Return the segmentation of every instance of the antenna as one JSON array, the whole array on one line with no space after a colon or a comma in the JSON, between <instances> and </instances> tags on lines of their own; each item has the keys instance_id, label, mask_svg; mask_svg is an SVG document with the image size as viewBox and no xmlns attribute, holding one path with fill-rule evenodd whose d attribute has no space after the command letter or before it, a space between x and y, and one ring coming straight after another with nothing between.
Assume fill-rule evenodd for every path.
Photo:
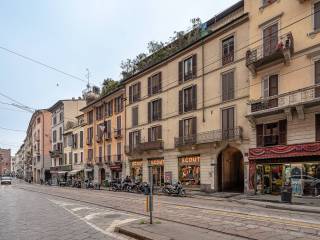
<instances>
[{"instance_id":1,"label":"antenna","mask_svg":"<svg viewBox=\"0 0 320 240\"><path fill-rule=\"evenodd\" d=\"M85 76L87 79L88 82L87 85L88 90L90 87L90 78L91 74L88 68L86 68L87 74Z\"/></svg>"}]
</instances>

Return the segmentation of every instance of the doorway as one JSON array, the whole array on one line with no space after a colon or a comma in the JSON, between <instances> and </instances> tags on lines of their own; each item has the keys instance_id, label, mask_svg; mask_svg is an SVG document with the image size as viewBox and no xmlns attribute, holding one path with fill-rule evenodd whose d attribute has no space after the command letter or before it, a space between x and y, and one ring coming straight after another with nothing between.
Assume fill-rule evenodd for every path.
<instances>
[{"instance_id":1,"label":"doorway","mask_svg":"<svg viewBox=\"0 0 320 240\"><path fill-rule=\"evenodd\" d=\"M102 184L104 181L106 177L105 169L103 168L101 168L100 173L100 183Z\"/></svg>"},{"instance_id":2,"label":"doorway","mask_svg":"<svg viewBox=\"0 0 320 240\"><path fill-rule=\"evenodd\" d=\"M240 150L232 147L228 147L220 153L218 157L218 191L235 192L244 192L244 165L243 156Z\"/></svg>"}]
</instances>

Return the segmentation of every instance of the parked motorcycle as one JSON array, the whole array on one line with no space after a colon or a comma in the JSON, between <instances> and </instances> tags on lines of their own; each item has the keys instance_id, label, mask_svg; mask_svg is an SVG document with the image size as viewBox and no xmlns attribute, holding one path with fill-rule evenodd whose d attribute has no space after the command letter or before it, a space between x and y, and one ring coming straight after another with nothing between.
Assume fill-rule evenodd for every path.
<instances>
[{"instance_id":1,"label":"parked motorcycle","mask_svg":"<svg viewBox=\"0 0 320 240\"><path fill-rule=\"evenodd\" d=\"M163 188L162 186L162 191L164 194L171 195L176 195L182 197L186 195L186 192L184 188L183 190L182 184L179 182L176 183L172 185L169 183L165 183Z\"/></svg>"},{"instance_id":2,"label":"parked motorcycle","mask_svg":"<svg viewBox=\"0 0 320 240\"><path fill-rule=\"evenodd\" d=\"M85 180L85 185L86 189L91 189L89 188L93 189L94 187L94 185L92 181L90 180Z\"/></svg>"}]
</instances>

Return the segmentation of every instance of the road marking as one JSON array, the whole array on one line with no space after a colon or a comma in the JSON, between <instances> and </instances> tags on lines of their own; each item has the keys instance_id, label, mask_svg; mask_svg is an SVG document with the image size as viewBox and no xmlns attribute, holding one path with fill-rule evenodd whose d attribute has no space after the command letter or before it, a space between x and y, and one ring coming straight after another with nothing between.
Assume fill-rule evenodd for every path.
<instances>
[{"instance_id":1,"label":"road marking","mask_svg":"<svg viewBox=\"0 0 320 240\"><path fill-rule=\"evenodd\" d=\"M72 208L71 211L76 212L82 210L91 210L95 208L87 207L78 207L76 208Z\"/></svg>"}]
</instances>

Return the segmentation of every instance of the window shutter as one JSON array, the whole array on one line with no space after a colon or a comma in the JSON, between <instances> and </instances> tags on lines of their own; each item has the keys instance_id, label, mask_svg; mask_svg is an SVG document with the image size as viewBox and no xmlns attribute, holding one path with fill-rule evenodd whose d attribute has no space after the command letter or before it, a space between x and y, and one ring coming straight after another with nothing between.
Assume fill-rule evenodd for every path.
<instances>
[{"instance_id":1,"label":"window shutter","mask_svg":"<svg viewBox=\"0 0 320 240\"><path fill-rule=\"evenodd\" d=\"M179 64L179 73L178 80L179 78L179 83L180 85L183 81L183 61L180 61Z\"/></svg>"},{"instance_id":2,"label":"window shutter","mask_svg":"<svg viewBox=\"0 0 320 240\"><path fill-rule=\"evenodd\" d=\"M269 77L269 96L273 96L278 95L278 75L273 75Z\"/></svg>"},{"instance_id":3,"label":"window shutter","mask_svg":"<svg viewBox=\"0 0 320 240\"><path fill-rule=\"evenodd\" d=\"M183 137L183 120L179 120L179 137Z\"/></svg>"},{"instance_id":4,"label":"window shutter","mask_svg":"<svg viewBox=\"0 0 320 240\"><path fill-rule=\"evenodd\" d=\"M132 86L130 86L129 89L129 103L130 105L133 101L133 94L132 89L133 91Z\"/></svg>"},{"instance_id":5,"label":"window shutter","mask_svg":"<svg viewBox=\"0 0 320 240\"><path fill-rule=\"evenodd\" d=\"M150 123L152 120L152 115L151 117L152 113L152 111L151 107L152 109L151 103L152 105L152 102L148 102L148 122Z\"/></svg>"},{"instance_id":6,"label":"window shutter","mask_svg":"<svg viewBox=\"0 0 320 240\"><path fill-rule=\"evenodd\" d=\"M141 98L141 82L138 82L138 100L142 99Z\"/></svg>"},{"instance_id":7,"label":"window shutter","mask_svg":"<svg viewBox=\"0 0 320 240\"><path fill-rule=\"evenodd\" d=\"M320 2L318 2L314 4L314 30L318 30L320 27Z\"/></svg>"},{"instance_id":8,"label":"window shutter","mask_svg":"<svg viewBox=\"0 0 320 240\"><path fill-rule=\"evenodd\" d=\"M151 80L152 80L151 77L148 77L148 96L151 96L152 95L152 91Z\"/></svg>"},{"instance_id":9,"label":"window shutter","mask_svg":"<svg viewBox=\"0 0 320 240\"><path fill-rule=\"evenodd\" d=\"M257 147L262 147L263 145L263 124L258 124L260 125L256 125L256 143Z\"/></svg>"},{"instance_id":10,"label":"window shutter","mask_svg":"<svg viewBox=\"0 0 320 240\"><path fill-rule=\"evenodd\" d=\"M158 92L161 92L162 90L162 72L159 73L158 87Z\"/></svg>"},{"instance_id":11,"label":"window shutter","mask_svg":"<svg viewBox=\"0 0 320 240\"><path fill-rule=\"evenodd\" d=\"M234 108L229 108L228 111L229 109L228 114L228 129L234 129Z\"/></svg>"},{"instance_id":12,"label":"window shutter","mask_svg":"<svg viewBox=\"0 0 320 240\"><path fill-rule=\"evenodd\" d=\"M113 114L113 100L110 101L110 107L109 105L110 109L110 116L114 115Z\"/></svg>"},{"instance_id":13,"label":"window shutter","mask_svg":"<svg viewBox=\"0 0 320 240\"><path fill-rule=\"evenodd\" d=\"M136 142L141 143L141 130L139 130L138 133L138 141Z\"/></svg>"},{"instance_id":14,"label":"window shutter","mask_svg":"<svg viewBox=\"0 0 320 240\"><path fill-rule=\"evenodd\" d=\"M234 73L233 71L228 74L229 75L228 80L229 80L228 83L228 93L229 91L228 96L229 100L234 99L235 92L234 85Z\"/></svg>"},{"instance_id":15,"label":"window shutter","mask_svg":"<svg viewBox=\"0 0 320 240\"><path fill-rule=\"evenodd\" d=\"M184 106L183 101L183 90L179 91L179 103L178 101L179 107L179 114L182 114L183 112L183 104Z\"/></svg>"},{"instance_id":16,"label":"window shutter","mask_svg":"<svg viewBox=\"0 0 320 240\"><path fill-rule=\"evenodd\" d=\"M132 139L133 141L132 136L133 136L131 131L130 133L129 131L129 146L131 149L132 146L132 141L133 143Z\"/></svg>"},{"instance_id":17,"label":"window shutter","mask_svg":"<svg viewBox=\"0 0 320 240\"><path fill-rule=\"evenodd\" d=\"M192 56L192 70L193 78L197 77L197 55L196 54Z\"/></svg>"},{"instance_id":18,"label":"window shutter","mask_svg":"<svg viewBox=\"0 0 320 240\"><path fill-rule=\"evenodd\" d=\"M158 104L159 104L158 109L159 113L158 111L158 120L161 120L162 118L162 99L157 100L159 101Z\"/></svg>"},{"instance_id":19,"label":"window shutter","mask_svg":"<svg viewBox=\"0 0 320 240\"><path fill-rule=\"evenodd\" d=\"M192 87L192 104L193 110L196 110L197 108L197 86L195 85L193 86Z\"/></svg>"},{"instance_id":20,"label":"window shutter","mask_svg":"<svg viewBox=\"0 0 320 240\"><path fill-rule=\"evenodd\" d=\"M264 98L269 97L269 81L268 77L264 77L266 78L263 78L262 85L262 93Z\"/></svg>"},{"instance_id":21,"label":"window shutter","mask_svg":"<svg viewBox=\"0 0 320 240\"><path fill-rule=\"evenodd\" d=\"M320 141L320 114L316 114L318 115L315 115L315 121L316 135L316 141Z\"/></svg>"},{"instance_id":22,"label":"window shutter","mask_svg":"<svg viewBox=\"0 0 320 240\"><path fill-rule=\"evenodd\" d=\"M192 119L192 135L196 135L197 133L197 119L198 118L194 117Z\"/></svg>"},{"instance_id":23,"label":"window shutter","mask_svg":"<svg viewBox=\"0 0 320 240\"><path fill-rule=\"evenodd\" d=\"M279 145L285 145L287 142L287 120L283 120L279 121Z\"/></svg>"},{"instance_id":24,"label":"window shutter","mask_svg":"<svg viewBox=\"0 0 320 240\"><path fill-rule=\"evenodd\" d=\"M158 139L161 139L162 141L162 126L159 126L158 129Z\"/></svg>"},{"instance_id":25,"label":"window shutter","mask_svg":"<svg viewBox=\"0 0 320 240\"><path fill-rule=\"evenodd\" d=\"M153 129L149 128L148 129L148 142L151 142L151 130Z\"/></svg>"},{"instance_id":26,"label":"window shutter","mask_svg":"<svg viewBox=\"0 0 320 240\"><path fill-rule=\"evenodd\" d=\"M226 74L222 74L222 79L221 77L222 85L222 101L226 101L228 98L228 83L227 79Z\"/></svg>"}]
</instances>

